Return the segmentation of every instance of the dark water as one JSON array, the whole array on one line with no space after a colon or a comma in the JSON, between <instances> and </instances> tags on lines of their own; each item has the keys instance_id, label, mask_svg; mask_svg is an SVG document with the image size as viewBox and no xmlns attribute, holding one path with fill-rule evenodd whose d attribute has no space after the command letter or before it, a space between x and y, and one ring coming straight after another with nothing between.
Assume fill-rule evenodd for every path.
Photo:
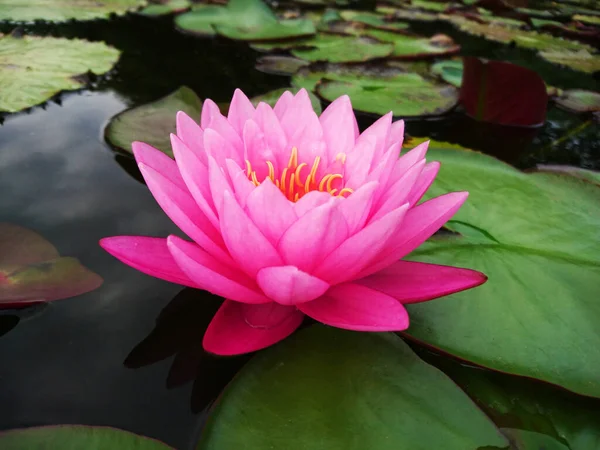
<instances>
[{"instance_id":1,"label":"dark water","mask_svg":"<svg viewBox=\"0 0 600 450\"><path fill-rule=\"evenodd\" d=\"M110 21L56 26L38 25L24 28L25 32L107 41L124 52L115 70L85 91L62 95L59 100L23 113L5 116L0 131L0 219L38 231L65 255L73 256L106 280L101 288L79 297L53 303L41 310L2 313L0 322L0 344L0 429L46 424L77 423L114 426L156 438L180 449L192 448L203 419L202 411L247 358L219 359L204 356L200 342L201 331L219 303L216 298L151 278L129 268L104 252L97 244L101 237L124 234L164 236L177 231L157 205L145 186L137 180L137 169L127 157L116 156L103 141L102 131L110 117L126 108L161 97L185 83L201 96L227 102L236 86L252 96L288 84L287 78L263 74L253 69L257 55L245 45L218 39L199 39L175 33L168 18L153 20L137 16ZM551 143L586 121L581 117L551 108L546 126L532 131L479 124L455 112L442 120L408 122L407 133L452 141L491 153L524 169L540 163L570 164L600 170L599 127L593 124L556 146ZM414 28L421 33L447 32L462 44L466 54L512 61L538 70L549 83L561 87L598 89L597 78L553 66L526 52L463 35L449 26L426 24ZM1 25L0 32L10 32L11 26ZM361 122L366 126L371 119L366 117Z\"/></svg>"}]
</instances>

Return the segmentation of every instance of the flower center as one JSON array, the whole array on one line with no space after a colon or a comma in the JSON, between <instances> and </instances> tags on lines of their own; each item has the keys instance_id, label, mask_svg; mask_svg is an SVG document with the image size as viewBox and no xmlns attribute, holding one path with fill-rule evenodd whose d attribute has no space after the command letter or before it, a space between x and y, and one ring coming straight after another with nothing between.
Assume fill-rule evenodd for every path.
<instances>
[{"instance_id":1,"label":"flower center","mask_svg":"<svg viewBox=\"0 0 600 450\"><path fill-rule=\"evenodd\" d=\"M320 155L316 157L308 174L303 179L303 169L305 173L309 167L307 163L298 164L298 150L293 146L287 167L284 168L279 178L275 178L275 171L273 163L270 160L265 162L268 168L268 174L262 181L270 178L285 196L289 200L295 202L309 192L314 191L327 192L334 196L344 196L352 193L354 189L348 188L334 188L334 182L340 187L343 175L339 173L332 173L323 175L320 179L317 179L317 171L321 160ZM256 173L252 168L250 161L246 160L246 166L248 179L257 187L262 182L258 180ZM346 155L341 153L335 158L343 164L345 163Z\"/></svg>"}]
</instances>

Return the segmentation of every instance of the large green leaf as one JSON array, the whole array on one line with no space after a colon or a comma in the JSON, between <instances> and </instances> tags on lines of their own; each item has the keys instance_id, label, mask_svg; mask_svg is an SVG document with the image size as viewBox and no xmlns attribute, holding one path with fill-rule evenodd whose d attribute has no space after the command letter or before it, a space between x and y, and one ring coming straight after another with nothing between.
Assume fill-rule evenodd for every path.
<instances>
[{"instance_id":1,"label":"large green leaf","mask_svg":"<svg viewBox=\"0 0 600 450\"><path fill-rule=\"evenodd\" d=\"M156 0L138 12L142 15L152 17L170 14L184 11L188 9L192 5L191 0Z\"/></svg>"},{"instance_id":2,"label":"large green leaf","mask_svg":"<svg viewBox=\"0 0 600 450\"><path fill-rule=\"evenodd\" d=\"M188 87L182 85L178 90L159 100L124 111L113 117L105 129L105 137L112 145L127 152L132 152L131 143L135 141L144 141L172 157L172 152L169 135L176 132L176 115L177 111L183 111L195 120L199 120L201 111L202 103L196 94Z\"/></svg>"},{"instance_id":3,"label":"large green leaf","mask_svg":"<svg viewBox=\"0 0 600 450\"><path fill-rule=\"evenodd\" d=\"M409 24L405 22L386 20L385 16L381 14L365 11L346 10L339 12L342 18L347 21L357 22L373 28L392 31L405 30L409 28Z\"/></svg>"},{"instance_id":4,"label":"large green leaf","mask_svg":"<svg viewBox=\"0 0 600 450\"><path fill-rule=\"evenodd\" d=\"M589 73L600 71L600 55L592 53L586 49L581 49L577 51L569 50L557 50L541 51L540 56L549 61L556 64L566 66L578 71Z\"/></svg>"},{"instance_id":5,"label":"large green leaf","mask_svg":"<svg viewBox=\"0 0 600 450\"><path fill-rule=\"evenodd\" d=\"M42 427L12 430L0 433L0 447L4 450L114 450L168 450L172 448L158 441L125 431L107 427L93 427L78 425L59 425Z\"/></svg>"},{"instance_id":6,"label":"large green leaf","mask_svg":"<svg viewBox=\"0 0 600 450\"><path fill-rule=\"evenodd\" d=\"M102 74L110 70L119 58L119 51L100 42L92 42L49 37L35 37L27 36L21 37L5 36L0 38L0 107L0 111L15 112L39 104L61 91L82 88L86 83L86 73Z\"/></svg>"},{"instance_id":7,"label":"large green leaf","mask_svg":"<svg viewBox=\"0 0 600 450\"><path fill-rule=\"evenodd\" d=\"M400 449L423 450L439 449L450 450L473 450L486 446L504 447L508 444L491 423L452 382L436 369L421 361L401 339L392 334L357 333L315 325L256 356L242 370L225 390L213 411L199 443L198 450L256 450L260 449L313 450L396 450Z\"/></svg>"},{"instance_id":8,"label":"large green leaf","mask_svg":"<svg viewBox=\"0 0 600 450\"><path fill-rule=\"evenodd\" d=\"M600 397L600 301L600 187L575 177L548 173L525 174L491 157L474 152L445 148L445 144L433 143L428 158L442 162L440 173L429 192L430 196L461 190L470 191L470 198L447 226L462 234L433 239L411 254L412 259L481 270L488 275L490 281L476 290L455 294L438 301L410 305L411 323L408 333L415 338L462 358L497 370L540 379L582 394Z\"/></svg>"},{"instance_id":9,"label":"large green leaf","mask_svg":"<svg viewBox=\"0 0 600 450\"><path fill-rule=\"evenodd\" d=\"M541 164L536 166L538 171L560 173L566 174L577 177L590 182L600 185L600 172L593 171L585 169L578 167L562 165L545 165Z\"/></svg>"},{"instance_id":10,"label":"large green leaf","mask_svg":"<svg viewBox=\"0 0 600 450\"><path fill-rule=\"evenodd\" d=\"M69 257L61 257L54 246L37 233L19 226L7 223L0 223L0 308L18 307L25 304L51 301L79 295L95 289L101 285L103 281L98 275L81 265L77 259Z\"/></svg>"},{"instance_id":11,"label":"large green leaf","mask_svg":"<svg viewBox=\"0 0 600 450\"><path fill-rule=\"evenodd\" d=\"M179 29L196 34L207 35L218 33L232 39L241 40L271 40L313 35L316 31L313 22L307 19L300 19L280 20L262 0L230 0L226 6L206 5L195 5L191 12L176 17L176 23Z\"/></svg>"},{"instance_id":12,"label":"large green leaf","mask_svg":"<svg viewBox=\"0 0 600 450\"><path fill-rule=\"evenodd\" d=\"M344 35L318 33L320 34L302 44L302 48L295 48L290 52L295 56L310 61L328 61L333 63L350 62L362 62L373 59L389 56L393 51L393 44L381 42L374 38L368 37L342 36Z\"/></svg>"},{"instance_id":13,"label":"large green leaf","mask_svg":"<svg viewBox=\"0 0 600 450\"><path fill-rule=\"evenodd\" d=\"M129 11L133 11L147 4L147 0L75 0L0 0L0 20L26 22L37 20L56 22L66 21L71 19L80 20L91 20L101 18L107 18L112 14L123 14Z\"/></svg>"},{"instance_id":14,"label":"large green leaf","mask_svg":"<svg viewBox=\"0 0 600 450\"><path fill-rule=\"evenodd\" d=\"M561 108L575 112L595 112L600 111L600 93L596 92L577 89L565 90L556 98L554 100Z\"/></svg>"},{"instance_id":15,"label":"large green leaf","mask_svg":"<svg viewBox=\"0 0 600 450\"><path fill-rule=\"evenodd\" d=\"M433 84L416 73L403 73L387 80L376 78L368 79L364 78L357 82L323 80L317 86L317 93L327 100L332 101L338 97L345 94L349 95L355 110L382 115L392 111L394 116L405 117L439 115L447 112L455 106L458 100L458 92L453 86Z\"/></svg>"},{"instance_id":16,"label":"large green leaf","mask_svg":"<svg viewBox=\"0 0 600 450\"><path fill-rule=\"evenodd\" d=\"M373 37L383 42L391 42L394 46L394 50L391 56L397 58L406 58L410 59L435 57L457 53L461 48L448 36L440 34L428 38L424 37L406 35L390 31L373 29L368 29L363 32L364 35Z\"/></svg>"}]
</instances>

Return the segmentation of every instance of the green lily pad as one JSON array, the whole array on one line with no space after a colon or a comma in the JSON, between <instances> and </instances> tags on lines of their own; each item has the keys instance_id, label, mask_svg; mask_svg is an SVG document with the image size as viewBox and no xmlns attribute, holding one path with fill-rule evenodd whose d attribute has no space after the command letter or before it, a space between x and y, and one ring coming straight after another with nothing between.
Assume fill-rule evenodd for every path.
<instances>
[{"instance_id":1,"label":"green lily pad","mask_svg":"<svg viewBox=\"0 0 600 450\"><path fill-rule=\"evenodd\" d=\"M69 257L61 257L55 247L35 232L18 226L6 223L0 223L0 308L18 307L30 303L46 302L76 296L94 290L102 284L102 278L81 265L77 259Z\"/></svg>"},{"instance_id":2,"label":"green lily pad","mask_svg":"<svg viewBox=\"0 0 600 450\"><path fill-rule=\"evenodd\" d=\"M276 89L250 99L253 105L256 106L261 102L265 102L271 106L274 107L277 101L285 91L291 91L295 95L299 90L299 88L279 88L281 89ZM318 97L317 97L309 91L309 97L311 101L313 108L317 114L321 114L322 108L321 103Z\"/></svg>"},{"instance_id":3,"label":"green lily pad","mask_svg":"<svg viewBox=\"0 0 600 450\"><path fill-rule=\"evenodd\" d=\"M411 0L410 5L414 8L416 8L430 11L441 12L445 11L448 7L448 3L434 1L422 0Z\"/></svg>"},{"instance_id":4,"label":"green lily pad","mask_svg":"<svg viewBox=\"0 0 600 450\"><path fill-rule=\"evenodd\" d=\"M557 26L563 26L563 24L564 23L553 20L545 19L534 18L530 18L532 24L535 28L539 28L550 25Z\"/></svg>"},{"instance_id":5,"label":"green lily pad","mask_svg":"<svg viewBox=\"0 0 600 450\"><path fill-rule=\"evenodd\" d=\"M303 48L295 48L290 51L295 56L310 61L327 61L335 63L346 62L362 62L373 59L386 57L393 53L394 48L392 44L381 42L370 37L362 37L346 36L321 33L303 44Z\"/></svg>"},{"instance_id":6,"label":"green lily pad","mask_svg":"<svg viewBox=\"0 0 600 450\"><path fill-rule=\"evenodd\" d=\"M262 0L230 0L226 6L206 5L195 5L191 11L177 17L175 21L178 28L183 31L201 35L212 35L216 32L231 39L240 40L271 40L313 35L316 31L313 22L307 19L300 19L280 20Z\"/></svg>"},{"instance_id":7,"label":"green lily pad","mask_svg":"<svg viewBox=\"0 0 600 450\"><path fill-rule=\"evenodd\" d=\"M443 80L448 83L454 85L452 86L460 87L462 83L463 71L463 60L448 60L446 61L441 61L436 63L431 66L431 72L435 75L439 76Z\"/></svg>"},{"instance_id":8,"label":"green lily pad","mask_svg":"<svg viewBox=\"0 0 600 450\"><path fill-rule=\"evenodd\" d=\"M317 93L326 100L333 101L338 97L345 94L349 95L352 101L353 108L358 111L382 115L392 111L394 116L401 117L427 116L440 115L450 111L458 102L458 91L453 87L446 85L439 85L432 83L415 73L404 73L395 77L388 83L379 79L364 79L359 82L350 82L323 80L317 86Z\"/></svg>"},{"instance_id":9,"label":"green lily pad","mask_svg":"<svg viewBox=\"0 0 600 450\"><path fill-rule=\"evenodd\" d=\"M553 449L586 450L595 449L600 441L600 404L599 400L582 397L533 380L501 374L461 365L449 359L424 355L425 360L435 365L455 381L514 443L516 449L525 450Z\"/></svg>"},{"instance_id":10,"label":"green lily pad","mask_svg":"<svg viewBox=\"0 0 600 450\"><path fill-rule=\"evenodd\" d=\"M398 58L413 59L435 57L453 54L459 52L460 48L449 36L441 34L436 35L429 38L424 37L412 36L388 31L372 29L363 31L363 35L370 36L384 42L390 42L395 46L391 57Z\"/></svg>"},{"instance_id":11,"label":"green lily pad","mask_svg":"<svg viewBox=\"0 0 600 450\"><path fill-rule=\"evenodd\" d=\"M571 69L587 73L592 73L600 71L600 55L592 53L586 49L582 49L577 51L568 50L548 51L541 51L539 56L553 63L560 65L567 66Z\"/></svg>"},{"instance_id":12,"label":"green lily pad","mask_svg":"<svg viewBox=\"0 0 600 450\"><path fill-rule=\"evenodd\" d=\"M202 102L191 88L183 86L176 91L158 100L123 111L112 118L104 131L105 139L114 146L126 152L132 153L131 143L135 141L142 141L162 151L168 155L173 157L169 135L176 132L176 115L177 111L183 111L191 117L199 120L202 106Z\"/></svg>"},{"instance_id":13,"label":"green lily pad","mask_svg":"<svg viewBox=\"0 0 600 450\"><path fill-rule=\"evenodd\" d=\"M176 13L184 11L190 8L192 4L190 0L157 0L156 2L152 2L147 6L140 11L139 14L151 17L164 15Z\"/></svg>"},{"instance_id":14,"label":"green lily pad","mask_svg":"<svg viewBox=\"0 0 600 450\"><path fill-rule=\"evenodd\" d=\"M114 13L118 15L137 10L147 4L147 0L79 0L75 1L55 0L0 0L0 21L27 22L39 20L49 22L61 22L69 20L76 20L80 21L107 18Z\"/></svg>"},{"instance_id":15,"label":"green lily pad","mask_svg":"<svg viewBox=\"0 0 600 450\"><path fill-rule=\"evenodd\" d=\"M401 339L392 334L357 333L316 325L302 331L254 357L238 374L223 393L208 420L197 450L266 449L307 450L395 450L400 449L423 450L439 449L450 450L473 450L486 446L507 447L507 442L492 424L454 384L439 371L420 360Z\"/></svg>"},{"instance_id":16,"label":"green lily pad","mask_svg":"<svg viewBox=\"0 0 600 450\"><path fill-rule=\"evenodd\" d=\"M409 305L411 324L408 333L415 338L463 359L501 371L543 380L584 395L600 396L600 309L600 212L600 187L577 178L545 173L525 174L489 156L464 150L448 149L446 144L433 142L428 157L442 162L442 168L428 195L435 196L450 191L465 190L470 192L469 200L446 226L461 234L432 239L411 254L410 259L471 268L485 272L490 280L476 291L454 294L441 301Z\"/></svg>"},{"instance_id":17,"label":"green lily pad","mask_svg":"<svg viewBox=\"0 0 600 450\"><path fill-rule=\"evenodd\" d=\"M61 91L79 89L86 85L88 71L98 75L109 71L118 60L120 52L114 48L100 42L90 42L82 40L70 40L61 38L25 36L20 38L0 35L0 103L0 111L15 112L42 103Z\"/></svg>"},{"instance_id":18,"label":"green lily pad","mask_svg":"<svg viewBox=\"0 0 600 450\"><path fill-rule=\"evenodd\" d=\"M310 63L304 60L292 57L279 55L272 55L270 56L264 56L258 59L256 63L255 68L261 72L279 75L291 75L297 72L302 67L306 66Z\"/></svg>"},{"instance_id":19,"label":"green lily pad","mask_svg":"<svg viewBox=\"0 0 600 450\"><path fill-rule=\"evenodd\" d=\"M437 13L426 12L421 10L415 9L411 9L399 8L391 6L383 5L377 5L376 12L392 17L396 19L415 21L431 22L439 19L439 14Z\"/></svg>"},{"instance_id":20,"label":"green lily pad","mask_svg":"<svg viewBox=\"0 0 600 450\"><path fill-rule=\"evenodd\" d=\"M392 31L405 30L409 28L409 24L405 22L391 21L386 20L384 15L365 11L346 10L339 12L343 20L361 23L373 28Z\"/></svg>"},{"instance_id":21,"label":"green lily pad","mask_svg":"<svg viewBox=\"0 0 600 450\"><path fill-rule=\"evenodd\" d=\"M600 172L590 170L572 166L560 165L548 165L540 164L536 166L538 171L547 172L551 172L560 174L564 174L574 176L587 181L600 185Z\"/></svg>"},{"instance_id":22,"label":"green lily pad","mask_svg":"<svg viewBox=\"0 0 600 450\"><path fill-rule=\"evenodd\" d=\"M581 22L590 25L600 26L600 17L598 16L589 16L587 15L575 14L572 19L575 21Z\"/></svg>"},{"instance_id":23,"label":"green lily pad","mask_svg":"<svg viewBox=\"0 0 600 450\"><path fill-rule=\"evenodd\" d=\"M4 450L48 450L52 449L71 450L154 450L168 450L172 448L158 441L122 430L106 427L94 427L78 425L59 425L12 430L0 433L0 447Z\"/></svg>"},{"instance_id":24,"label":"green lily pad","mask_svg":"<svg viewBox=\"0 0 600 450\"><path fill-rule=\"evenodd\" d=\"M564 90L560 96L554 99L558 106L567 110L580 113L593 112L600 111L600 93L596 92L576 89L571 90Z\"/></svg>"}]
</instances>

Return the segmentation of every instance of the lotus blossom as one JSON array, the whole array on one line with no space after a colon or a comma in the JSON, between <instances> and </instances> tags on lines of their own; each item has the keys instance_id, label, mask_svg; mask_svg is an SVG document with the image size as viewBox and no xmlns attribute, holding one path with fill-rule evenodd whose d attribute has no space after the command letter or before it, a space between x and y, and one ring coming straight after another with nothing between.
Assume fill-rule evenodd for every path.
<instances>
[{"instance_id":1,"label":"lotus blossom","mask_svg":"<svg viewBox=\"0 0 600 450\"><path fill-rule=\"evenodd\" d=\"M404 304L425 301L483 284L487 277L473 270L401 260L438 230L461 206L469 194L459 191L418 203L437 175L439 162L425 163L428 141L400 156L404 131L403 121L392 122L392 113L385 115L360 134L349 97L343 96L332 102L319 117L313 110L307 91L285 92L273 107L261 102L256 108L240 90L236 90L226 118L211 99L203 103L200 126L183 112L177 113L177 133L170 136L175 160L146 144L134 141L133 152L148 187L163 210L192 241L172 235L166 238L122 236L101 239L101 246L124 263L147 274L171 282L208 291L226 298L207 329L202 344L208 352L224 355L240 354L264 348L284 339L299 327L305 315L330 326L359 331L398 331L407 329L410 321Z\"/></svg>"}]
</instances>

